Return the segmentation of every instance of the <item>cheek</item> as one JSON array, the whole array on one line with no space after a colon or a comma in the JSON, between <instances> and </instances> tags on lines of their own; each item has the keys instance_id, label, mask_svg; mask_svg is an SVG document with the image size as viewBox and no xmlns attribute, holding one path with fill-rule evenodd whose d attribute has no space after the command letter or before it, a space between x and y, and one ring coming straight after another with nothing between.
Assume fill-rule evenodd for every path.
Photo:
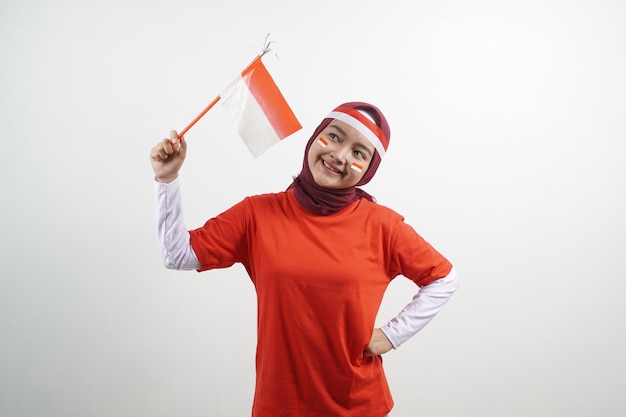
<instances>
[{"instance_id":1,"label":"cheek","mask_svg":"<svg viewBox=\"0 0 626 417\"><path fill-rule=\"evenodd\" d=\"M326 152L325 148L327 148L329 144L327 140L320 136L313 142L309 148L307 155L308 161L310 166L322 153Z\"/></svg>"},{"instance_id":2,"label":"cheek","mask_svg":"<svg viewBox=\"0 0 626 417\"><path fill-rule=\"evenodd\" d=\"M314 142L307 153L307 159L309 167L312 167L318 157L319 153L318 148L319 150L319 146L317 146Z\"/></svg>"}]
</instances>

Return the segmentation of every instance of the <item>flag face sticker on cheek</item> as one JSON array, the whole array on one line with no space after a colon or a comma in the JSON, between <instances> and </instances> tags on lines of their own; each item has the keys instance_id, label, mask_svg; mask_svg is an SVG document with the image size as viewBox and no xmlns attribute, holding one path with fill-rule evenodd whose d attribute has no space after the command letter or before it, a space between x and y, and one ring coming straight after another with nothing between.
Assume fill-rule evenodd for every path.
<instances>
[{"instance_id":1,"label":"flag face sticker on cheek","mask_svg":"<svg viewBox=\"0 0 626 417\"><path fill-rule=\"evenodd\" d=\"M363 169L363 166L355 162L353 162L351 166L352 169L359 173L362 173Z\"/></svg>"},{"instance_id":2,"label":"flag face sticker on cheek","mask_svg":"<svg viewBox=\"0 0 626 417\"><path fill-rule=\"evenodd\" d=\"M328 146L328 141L324 138L323 137L319 137L317 141L317 142L322 148L326 148L324 147Z\"/></svg>"}]
</instances>

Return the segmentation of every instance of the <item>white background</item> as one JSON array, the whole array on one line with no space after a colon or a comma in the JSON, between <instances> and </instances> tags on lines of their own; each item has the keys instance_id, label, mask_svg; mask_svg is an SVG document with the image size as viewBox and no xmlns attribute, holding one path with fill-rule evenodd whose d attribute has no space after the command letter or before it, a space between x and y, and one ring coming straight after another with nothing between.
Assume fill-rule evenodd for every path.
<instances>
[{"instance_id":1,"label":"white background","mask_svg":"<svg viewBox=\"0 0 626 417\"><path fill-rule=\"evenodd\" d=\"M305 142L318 123L337 103L368 100L383 109L393 129L390 149L375 179L365 189L395 210L453 262L463 278L462 286L441 314L418 336L385 356L387 374L396 403L393 416L623 416L626 412L624 270L626 194L625 2L596 0L546 1L238 1L4 0L0 5L0 124L2 128L0 228L0 416L97 416L248 416L253 392L256 306L253 287L241 266L203 273L169 271L162 268L156 237L149 149L173 129L181 130L259 53L267 32L275 43L264 61L305 128L256 159L251 157L221 106L216 106L187 135L190 153L181 174L187 224L194 228L247 195L283 190L300 170ZM381 325L409 302L417 288L401 277L391 284L379 316Z\"/></svg>"}]
</instances>

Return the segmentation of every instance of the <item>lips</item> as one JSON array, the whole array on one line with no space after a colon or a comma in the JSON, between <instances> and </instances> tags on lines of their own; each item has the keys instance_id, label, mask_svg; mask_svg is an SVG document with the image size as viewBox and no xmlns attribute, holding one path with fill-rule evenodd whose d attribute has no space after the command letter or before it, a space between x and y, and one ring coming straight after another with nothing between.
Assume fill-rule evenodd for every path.
<instances>
[{"instance_id":1,"label":"lips","mask_svg":"<svg viewBox=\"0 0 626 417\"><path fill-rule=\"evenodd\" d=\"M344 175L344 172L333 165L330 164L323 159L321 160L324 167L328 170L336 174L340 175Z\"/></svg>"}]
</instances>

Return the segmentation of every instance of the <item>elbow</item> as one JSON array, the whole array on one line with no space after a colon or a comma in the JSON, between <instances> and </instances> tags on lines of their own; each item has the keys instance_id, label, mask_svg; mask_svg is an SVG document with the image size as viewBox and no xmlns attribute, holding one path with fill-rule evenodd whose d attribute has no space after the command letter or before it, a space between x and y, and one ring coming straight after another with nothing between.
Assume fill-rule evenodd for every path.
<instances>
[{"instance_id":1,"label":"elbow","mask_svg":"<svg viewBox=\"0 0 626 417\"><path fill-rule=\"evenodd\" d=\"M177 263L175 262L174 258L169 255L169 254L164 253L162 257L163 266L167 269L171 270L175 270L179 268L177 268Z\"/></svg>"},{"instance_id":2,"label":"elbow","mask_svg":"<svg viewBox=\"0 0 626 417\"><path fill-rule=\"evenodd\" d=\"M166 269L173 270L178 270L177 264L176 264L169 259L168 260L167 258L163 260L163 264Z\"/></svg>"},{"instance_id":3,"label":"elbow","mask_svg":"<svg viewBox=\"0 0 626 417\"><path fill-rule=\"evenodd\" d=\"M200 264L197 258L193 252L189 253L180 253L174 256L174 255L167 253L163 253L163 263L166 269L173 270L196 270L200 268Z\"/></svg>"},{"instance_id":4,"label":"elbow","mask_svg":"<svg viewBox=\"0 0 626 417\"><path fill-rule=\"evenodd\" d=\"M171 270L180 270L191 269L185 267L185 262L179 257L176 258L167 256L168 257L164 257L163 262L165 268Z\"/></svg>"},{"instance_id":5,"label":"elbow","mask_svg":"<svg viewBox=\"0 0 626 417\"><path fill-rule=\"evenodd\" d=\"M460 276L454 267L453 266L450 272L444 279L449 283L449 287L453 292L457 290L460 284Z\"/></svg>"},{"instance_id":6,"label":"elbow","mask_svg":"<svg viewBox=\"0 0 626 417\"><path fill-rule=\"evenodd\" d=\"M426 291L432 295L437 294L443 297L449 297L456 292L458 288L460 283L460 279L459 275L453 266L449 273L444 277L436 280L421 289Z\"/></svg>"}]
</instances>

